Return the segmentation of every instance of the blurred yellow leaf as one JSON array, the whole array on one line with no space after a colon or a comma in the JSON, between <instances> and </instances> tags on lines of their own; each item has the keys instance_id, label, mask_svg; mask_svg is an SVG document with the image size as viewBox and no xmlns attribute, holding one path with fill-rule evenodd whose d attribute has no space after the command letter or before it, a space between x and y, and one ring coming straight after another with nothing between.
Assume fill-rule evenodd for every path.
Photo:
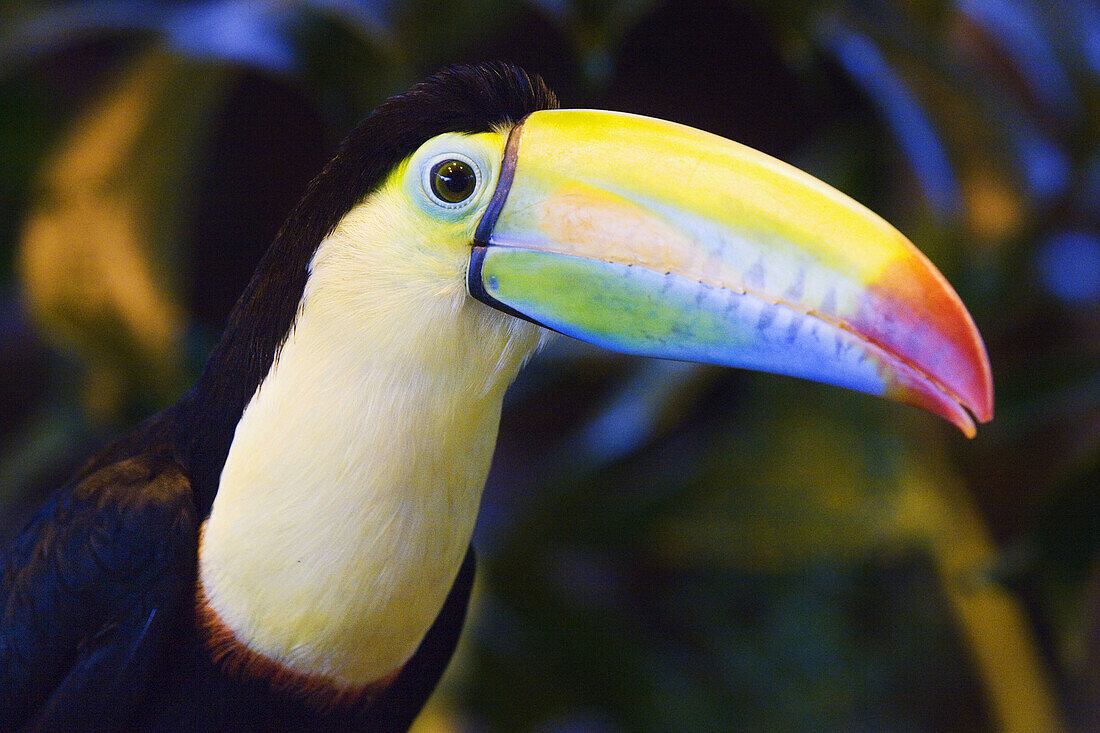
<instances>
[{"instance_id":1,"label":"blurred yellow leaf","mask_svg":"<svg viewBox=\"0 0 1100 733\"><path fill-rule=\"evenodd\" d=\"M209 81L196 84L180 61L156 50L140 55L118 85L81 114L40 172L37 196L25 223L19 253L19 273L29 308L42 332L56 345L71 354L86 367L85 405L98 420L117 418L130 392L156 404L174 400L183 385L181 342L186 323L172 274L179 258L157 250L158 236L171 240L178 225L171 207L163 199L180 199L178 150L187 143L202 112L176 116L167 101L177 96L181 85L186 83L191 110L205 109L194 97L210 94L216 86Z\"/></svg>"}]
</instances>

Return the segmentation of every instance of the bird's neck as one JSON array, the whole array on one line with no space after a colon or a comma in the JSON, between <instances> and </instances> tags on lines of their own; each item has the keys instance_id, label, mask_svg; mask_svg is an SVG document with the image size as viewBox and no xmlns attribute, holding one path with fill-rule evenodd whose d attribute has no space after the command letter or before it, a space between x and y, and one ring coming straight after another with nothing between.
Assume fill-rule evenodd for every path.
<instances>
[{"instance_id":1,"label":"bird's neck","mask_svg":"<svg viewBox=\"0 0 1100 733\"><path fill-rule=\"evenodd\" d=\"M507 323L460 293L419 297L382 289L367 294L317 270L316 262L295 325L236 427L204 534L200 554L200 582L211 609L245 647L290 669L350 685L368 684L392 674L411 656L437 614L455 578L469 542L495 442L504 391L539 339L533 328Z\"/></svg>"}]
</instances>

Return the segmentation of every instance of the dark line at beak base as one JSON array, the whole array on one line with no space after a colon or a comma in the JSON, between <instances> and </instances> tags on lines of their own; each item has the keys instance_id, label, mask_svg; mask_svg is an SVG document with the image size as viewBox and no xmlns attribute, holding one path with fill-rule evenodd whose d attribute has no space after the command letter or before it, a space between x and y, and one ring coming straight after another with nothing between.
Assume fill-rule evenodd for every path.
<instances>
[{"instance_id":1,"label":"dark line at beak base","mask_svg":"<svg viewBox=\"0 0 1100 733\"><path fill-rule=\"evenodd\" d=\"M486 290L482 278L482 266L489 247L493 230L502 210L514 178L524 117L510 130L496 187L487 209L476 229L467 271L467 289L470 296L499 311L540 326L545 326L492 297Z\"/></svg>"},{"instance_id":2,"label":"dark line at beak base","mask_svg":"<svg viewBox=\"0 0 1100 733\"><path fill-rule=\"evenodd\" d=\"M476 245L489 245L493 230L503 207L514 178L519 146L524 119L517 123L511 130L506 144L497 185L489 204L475 232L474 240Z\"/></svg>"}]
</instances>

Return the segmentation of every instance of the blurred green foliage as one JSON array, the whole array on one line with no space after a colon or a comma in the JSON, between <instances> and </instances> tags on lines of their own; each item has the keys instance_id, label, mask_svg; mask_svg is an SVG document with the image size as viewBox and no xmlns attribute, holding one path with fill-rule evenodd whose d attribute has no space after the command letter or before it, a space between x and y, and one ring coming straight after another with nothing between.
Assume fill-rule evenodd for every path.
<instances>
[{"instance_id":1,"label":"blurred green foliage","mask_svg":"<svg viewBox=\"0 0 1100 733\"><path fill-rule=\"evenodd\" d=\"M0 386L0 497L8 535L35 502L100 443L186 390L253 266L296 198L348 129L377 103L445 63L502 58L543 75L567 105L601 107L665 117L734 138L801 166L887 216L943 269L973 313L990 351L997 388L997 418L969 442L930 416L866 397L765 375L623 358L562 340L528 367L510 394L477 534L481 574L467 635L424 727L507 731L834 730L1086 730L1100 727L1100 12L1089 0L780 0L659 2L655 0L407 1L21 2L0 9L0 357L7 377Z\"/></svg>"}]
</instances>

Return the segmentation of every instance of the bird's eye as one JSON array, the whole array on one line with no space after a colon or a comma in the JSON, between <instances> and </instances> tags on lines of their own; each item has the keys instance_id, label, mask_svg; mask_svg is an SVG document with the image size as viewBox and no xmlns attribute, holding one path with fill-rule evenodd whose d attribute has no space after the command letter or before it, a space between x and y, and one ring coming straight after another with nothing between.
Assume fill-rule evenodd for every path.
<instances>
[{"instance_id":1,"label":"bird's eye","mask_svg":"<svg viewBox=\"0 0 1100 733\"><path fill-rule=\"evenodd\" d=\"M458 204L469 198L475 190L477 178L474 168L468 163L462 160L454 159L448 159L434 165L430 171L429 178L432 193L441 201L448 204Z\"/></svg>"}]
</instances>

